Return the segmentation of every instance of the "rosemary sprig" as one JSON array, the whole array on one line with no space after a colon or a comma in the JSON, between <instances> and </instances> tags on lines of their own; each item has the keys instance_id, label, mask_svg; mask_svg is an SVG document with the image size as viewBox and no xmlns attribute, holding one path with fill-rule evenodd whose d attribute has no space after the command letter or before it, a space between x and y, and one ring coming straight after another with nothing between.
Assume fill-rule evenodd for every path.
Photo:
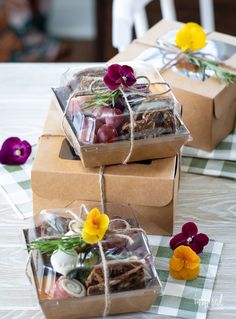
<instances>
[{"instance_id":1,"label":"rosemary sprig","mask_svg":"<svg viewBox=\"0 0 236 319\"><path fill-rule=\"evenodd\" d=\"M231 72L225 68L221 66L221 62L211 60L206 58L202 55L196 54L190 52L186 52L182 54L184 55L184 57L191 63L197 67L198 67L199 71L202 75L202 80L204 81L206 77L206 70L212 70L215 74L218 79L223 82L227 84L234 83L236 82L236 74Z\"/></svg>"},{"instance_id":2,"label":"rosemary sprig","mask_svg":"<svg viewBox=\"0 0 236 319\"><path fill-rule=\"evenodd\" d=\"M106 91L99 94L99 93L96 94L91 97L92 98L84 102L85 106L82 109L82 110L87 109L92 107L101 106L107 106L112 105L113 107L115 106L115 102L117 98L120 94L120 90L118 88L117 90L111 91Z\"/></svg>"},{"instance_id":3,"label":"rosemary sprig","mask_svg":"<svg viewBox=\"0 0 236 319\"><path fill-rule=\"evenodd\" d=\"M43 253L51 254L55 251L60 250L58 249L65 251L65 252L69 252L73 250L74 249L85 246L86 244L83 240L81 236L64 236L59 238L53 239L40 239L32 241L31 243L27 245L27 246L29 250L38 250Z\"/></svg>"}]
</instances>

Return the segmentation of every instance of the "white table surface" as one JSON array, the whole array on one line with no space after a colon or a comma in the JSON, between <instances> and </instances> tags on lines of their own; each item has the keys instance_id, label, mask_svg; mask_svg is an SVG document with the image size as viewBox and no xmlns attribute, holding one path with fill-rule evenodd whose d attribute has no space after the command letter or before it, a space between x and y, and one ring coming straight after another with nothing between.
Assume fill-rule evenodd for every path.
<instances>
[{"instance_id":1,"label":"white table surface","mask_svg":"<svg viewBox=\"0 0 236 319\"><path fill-rule=\"evenodd\" d=\"M211 238L225 243L216 282L212 301L208 315L208 319L225 319L236 318L236 182L225 179L207 177L182 173L181 182L177 205L175 228L176 233L180 228L180 226L190 218L198 224L201 231L207 233ZM50 88L58 84L62 73L72 64L0 64L0 142L10 136L18 136L22 138L30 136L30 141L35 141L40 133L45 118L51 95ZM0 192L0 319L7 319L43 319L44 317L38 305L34 290L29 283L24 273L26 254L24 243L22 237L22 229L30 224L27 220L19 220L5 199ZM122 318L147 318L148 315L123 316ZM151 315L148 318L166 318L168 317ZM84 67L88 64L73 64L73 66Z\"/></svg>"}]
</instances>

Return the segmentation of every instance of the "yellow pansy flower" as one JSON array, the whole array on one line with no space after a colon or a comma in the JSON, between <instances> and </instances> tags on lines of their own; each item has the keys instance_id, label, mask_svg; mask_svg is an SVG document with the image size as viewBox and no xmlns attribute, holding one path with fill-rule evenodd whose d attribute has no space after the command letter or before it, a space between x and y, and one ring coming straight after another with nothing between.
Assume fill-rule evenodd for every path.
<instances>
[{"instance_id":1,"label":"yellow pansy flower","mask_svg":"<svg viewBox=\"0 0 236 319\"><path fill-rule=\"evenodd\" d=\"M170 273L173 278L183 280L192 280L198 277L198 276L200 272L200 258L191 248L187 246L181 245L174 250L174 254L170 260L169 267Z\"/></svg>"},{"instance_id":2,"label":"yellow pansy flower","mask_svg":"<svg viewBox=\"0 0 236 319\"><path fill-rule=\"evenodd\" d=\"M196 23L192 22L188 22L190 23L187 23L177 32L175 42L178 47L183 51L189 50L192 51L198 50L206 46L206 34L201 26Z\"/></svg>"},{"instance_id":3,"label":"yellow pansy flower","mask_svg":"<svg viewBox=\"0 0 236 319\"><path fill-rule=\"evenodd\" d=\"M101 213L98 208L94 208L88 213L86 221L84 222L84 226L82 232L82 237L85 242L90 244L94 244L103 239L109 224L109 217L105 214Z\"/></svg>"}]
</instances>

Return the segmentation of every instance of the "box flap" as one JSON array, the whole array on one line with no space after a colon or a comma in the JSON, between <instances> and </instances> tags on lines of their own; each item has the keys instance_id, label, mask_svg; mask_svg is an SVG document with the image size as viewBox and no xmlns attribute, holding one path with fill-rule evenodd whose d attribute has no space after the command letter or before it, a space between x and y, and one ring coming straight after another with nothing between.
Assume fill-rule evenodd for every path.
<instances>
[{"instance_id":1,"label":"box flap","mask_svg":"<svg viewBox=\"0 0 236 319\"><path fill-rule=\"evenodd\" d=\"M227 113L227 109L231 108L236 106L236 95L235 97L236 84L230 84L228 87L218 94L214 100L214 116L218 119L225 114L226 111Z\"/></svg>"}]
</instances>

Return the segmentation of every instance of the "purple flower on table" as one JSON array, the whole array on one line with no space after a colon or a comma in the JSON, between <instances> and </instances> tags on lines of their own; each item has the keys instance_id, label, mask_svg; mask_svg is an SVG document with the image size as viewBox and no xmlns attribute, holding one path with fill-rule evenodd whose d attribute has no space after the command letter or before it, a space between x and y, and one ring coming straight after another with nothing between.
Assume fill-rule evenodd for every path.
<instances>
[{"instance_id":1,"label":"purple flower on table","mask_svg":"<svg viewBox=\"0 0 236 319\"><path fill-rule=\"evenodd\" d=\"M106 85L110 90L114 90L118 89L119 86L129 87L133 85L136 81L133 68L127 65L111 64L108 68L103 80Z\"/></svg>"},{"instance_id":2,"label":"purple flower on table","mask_svg":"<svg viewBox=\"0 0 236 319\"><path fill-rule=\"evenodd\" d=\"M11 137L7 139L4 142L0 151L0 162L1 164L12 165L20 165L25 163L30 155L32 150L31 146L28 142L24 140L22 141L17 137Z\"/></svg>"},{"instance_id":3,"label":"purple flower on table","mask_svg":"<svg viewBox=\"0 0 236 319\"><path fill-rule=\"evenodd\" d=\"M194 252L198 254L202 252L204 247L208 244L209 240L208 236L207 235L202 233L198 233L198 229L196 224L192 222L187 222L189 223L185 223L182 227L182 232L175 235L170 241L170 246L172 250L175 250L179 245L189 246Z\"/></svg>"}]
</instances>

